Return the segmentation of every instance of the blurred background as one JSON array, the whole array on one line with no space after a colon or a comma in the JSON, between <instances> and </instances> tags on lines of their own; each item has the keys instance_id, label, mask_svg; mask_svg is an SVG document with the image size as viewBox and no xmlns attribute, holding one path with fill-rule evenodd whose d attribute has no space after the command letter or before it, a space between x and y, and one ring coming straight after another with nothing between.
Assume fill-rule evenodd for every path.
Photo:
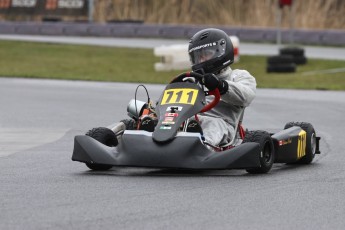
<instances>
[{"instance_id":1,"label":"blurred background","mask_svg":"<svg viewBox=\"0 0 345 230\"><path fill-rule=\"evenodd\" d=\"M163 1L149 0L98 0L95 5L95 21L100 22L105 22L111 20L141 20L148 23L190 24L210 24L219 25L271 27L275 27L275 13L277 9L277 0L215 0L211 1L207 0L167 0ZM299 28L322 29L344 29L345 21L345 4L343 0L301 0L295 2L295 26ZM290 11L288 8L283 8L283 18L288 18ZM285 27L289 26L289 20L282 20Z\"/></svg>"},{"instance_id":2,"label":"blurred background","mask_svg":"<svg viewBox=\"0 0 345 230\"><path fill-rule=\"evenodd\" d=\"M0 0L0 76L69 79L126 82L166 83L173 76L182 71L191 69L187 51L188 39L200 30L209 27L215 27L223 30L236 41L236 63L231 67L249 70L258 80L258 87L275 88L299 88L345 90L345 0L166 0Z\"/></svg>"},{"instance_id":3,"label":"blurred background","mask_svg":"<svg viewBox=\"0 0 345 230\"><path fill-rule=\"evenodd\" d=\"M99 23L119 21L133 21L149 23L186 24L206 24L236 26L263 27L276 27L276 22L277 0L215 0L211 1L207 0L166 0L162 1L152 0L42 0L38 1L34 0L11 0L0 0L0 19L5 20L13 20L17 21L26 20L48 20L79 21L88 20L91 9L92 13L92 20ZM298 0L294 2L294 16L296 28L313 29L344 29L345 21L345 4L343 0ZM282 27L289 27L289 20L283 20L289 17L290 9L283 7L282 18Z\"/></svg>"}]
</instances>

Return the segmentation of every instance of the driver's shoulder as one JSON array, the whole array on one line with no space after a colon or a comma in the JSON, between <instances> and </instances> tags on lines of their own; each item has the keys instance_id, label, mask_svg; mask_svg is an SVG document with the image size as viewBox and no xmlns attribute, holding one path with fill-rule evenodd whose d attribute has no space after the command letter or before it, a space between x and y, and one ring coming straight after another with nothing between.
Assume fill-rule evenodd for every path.
<instances>
[{"instance_id":1,"label":"driver's shoulder","mask_svg":"<svg viewBox=\"0 0 345 230\"><path fill-rule=\"evenodd\" d=\"M254 78L247 70L239 69L235 69L231 71L230 79L233 81L237 81L241 79L247 79Z\"/></svg>"}]
</instances>

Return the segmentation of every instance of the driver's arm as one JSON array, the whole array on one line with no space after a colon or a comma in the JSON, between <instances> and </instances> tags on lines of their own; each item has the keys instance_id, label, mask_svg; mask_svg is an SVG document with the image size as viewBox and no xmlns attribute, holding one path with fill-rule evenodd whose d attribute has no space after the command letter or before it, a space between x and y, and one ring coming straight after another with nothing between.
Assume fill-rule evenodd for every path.
<instances>
[{"instance_id":1,"label":"driver's arm","mask_svg":"<svg viewBox=\"0 0 345 230\"><path fill-rule=\"evenodd\" d=\"M226 93L221 96L222 100L230 104L231 104L239 106L243 106L245 107L249 105L255 97L256 93L256 81L255 79L248 71L244 70L233 70L230 77L227 78L226 81L228 84L228 89Z\"/></svg>"}]
</instances>

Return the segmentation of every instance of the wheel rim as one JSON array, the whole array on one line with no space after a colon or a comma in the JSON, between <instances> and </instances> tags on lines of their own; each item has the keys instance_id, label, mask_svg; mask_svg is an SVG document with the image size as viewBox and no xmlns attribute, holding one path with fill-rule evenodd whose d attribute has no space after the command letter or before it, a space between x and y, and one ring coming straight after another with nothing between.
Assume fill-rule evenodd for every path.
<instances>
[{"instance_id":1,"label":"wheel rim","mask_svg":"<svg viewBox=\"0 0 345 230\"><path fill-rule=\"evenodd\" d=\"M316 151L316 138L315 133L312 133L311 138L311 153L314 155Z\"/></svg>"},{"instance_id":2,"label":"wheel rim","mask_svg":"<svg viewBox=\"0 0 345 230\"><path fill-rule=\"evenodd\" d=\"M262 156L266 164L269 164L271 160L272 156L271 148L270 147L268 142L266 142L265 146L262 152Z\"/></svg>"}]
</instances>

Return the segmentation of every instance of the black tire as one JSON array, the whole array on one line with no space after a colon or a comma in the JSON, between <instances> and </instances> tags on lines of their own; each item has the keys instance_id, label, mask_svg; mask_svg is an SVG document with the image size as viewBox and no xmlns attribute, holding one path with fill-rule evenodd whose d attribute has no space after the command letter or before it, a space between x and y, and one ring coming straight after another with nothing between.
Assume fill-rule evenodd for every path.
<instances>
[{"instance_id":1,"label":"black tire","mask_svg":"<svg viewBox=\"0 0 345 230\"><path fill-rule=\"evenodd\" d=\"M307 135L306 148L306 155L296 162L296 163L305 164L310 164L313 160L315 156L316 150L316 133L313 127L310 123L304 122L290 122L285 125L284 129L287 129L294 126L297 126L301 128L305 131Z\"/></svg>"},{"instance_id":2,"label":"black tire","mask_svg":"<svg viewBox=\"0 0 345 230\"><path fill-rule=\"evenodd\" d=\"M99 171L105 171L110 169L114 166L110 165L100 164L89 163L85 163L88 168L92 170Z\"/></svg>"},{"instance_id":3,"label":"black tire","mask_svg":"<svg viewBox=\"0 0 345 230\"><path fill-rule=\"evenodd\" d=\"M256 168L254 168L246 169L247 172L253 174L261 174L266 173L270 171L273 165L274 161L274 147L272 139L269 133L265 131L248 131L250 132L246 132L246 133L243 143L248 142L255 142L260 144L261 151L260 158L260 167Z\"/></svg>"},{"instance_id":4,"label":"black tire","mask_svg":"<svg viewBox=\"0 0 345 230\"><path fill-rule=\"evenodd\" d=\"M274 72L283 73L287 73L296 72L296 64L294 63L290 63L288 64L269 64L267 67L266 71L269 73Z\"/></svg>"},{"instance_id":5,"label":"black tire","mask_svg":"<svg viewBox=\"0 0 345 230\"><path fill-rule=\"evenodd\" d=\"M307 63L307 58L304 56L296 56L293 58L293 62L297 65L302 65Z\"/></svg>"},{"instance_id":6,"label":"black tire","mask_svg":"<svg viewBox=\"0 0 345 230\"><path fill-rule=\"evenodd\" d=\"M137 128L137 124L135 120L133 119L126 119L119 121L122 122L125 124L126 128L126 130L136 130Z\"/></svg>"},{"instance_id":7,"label":"black tire","mask_svg":"<svg viewBox=\"0 0 345 230\"><path fill-rule=\"evenodd\" d=\"M295 47L284 47L286 48L281 48L280 50L280 54L283 55L292 55L296 57L297 56L304 56L304 50L303 48Z\"/></svg>"},{"instance_id":8,"label":"black tire","mask_svg":"<svg viewBox=\"0 0 345 230\"><path fill-rule=\"evenodd\" d=\"M110 147L114 147L117 146L118 142L117 138L114 132L111 130L107 128L103 127L97 127L99 128L94 128L88 131L85 135L89 136L100 142L105 145ZM102 164L89 163L85 163L87 167L93 170L103 171L108 170L114 166L110 165Z\"/></svg>"},{"instance_id":9,"label":"black tire","mask_svg":"<svg viewBox=\"0 0 345 230\"><path fill-rule=\"evenodd\" d=\"M292 55L280 55L276 56L269 56L267 59L267 64L272 64L273 67L276 64L289 64L294 63L294 59Z\"/></svg>"}]
</instances>

